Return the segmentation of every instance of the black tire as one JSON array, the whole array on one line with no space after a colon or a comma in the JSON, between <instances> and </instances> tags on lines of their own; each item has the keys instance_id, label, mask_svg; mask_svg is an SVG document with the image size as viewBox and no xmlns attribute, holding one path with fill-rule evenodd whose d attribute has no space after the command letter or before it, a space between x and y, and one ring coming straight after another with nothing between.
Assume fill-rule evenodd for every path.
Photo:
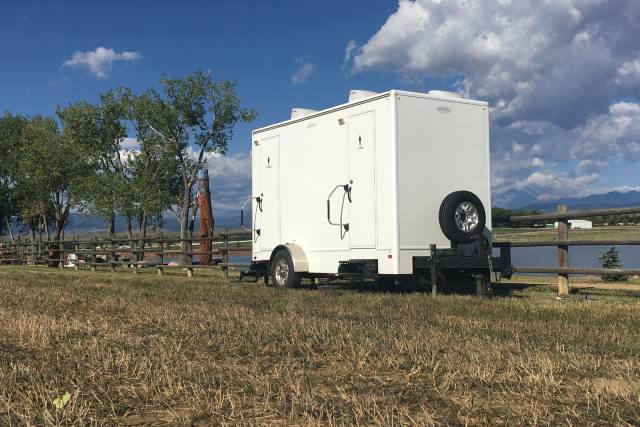
<instances>
[{"instance_id":1,"label":"black tire","mask_svg":"<svg viewBox=\"0 0 640 427\"><path fill-rule=\"evenodd\" d=\"M456 243L468 243L476 240L478 235L482 234L485 228L486 218L485 208L479 198L474 194L468 191L457 191L448 195L443 201L440 207L439 214L439 221L441 229L447 238ZM470 208L470 212L477 216L477 220L470 223L464 224L467 213L462 209L465 207ZM458 225L459 221L463 222L462 227ZM455 218L458 214L458 220Z\"/></svg>"},{"instance_id":2,"label":"black tire","mask_svg":"<svg viewBox=\"0 0 640 427\"><path fill-rule=\"evenodd\" d=\"M271 262L270 269L271 285L278 288L295 288L299 286L301 282L301 278L295 271L293 262L290 255L287 250L282 249L275 254Z\"/></svg>"}]
</instances>

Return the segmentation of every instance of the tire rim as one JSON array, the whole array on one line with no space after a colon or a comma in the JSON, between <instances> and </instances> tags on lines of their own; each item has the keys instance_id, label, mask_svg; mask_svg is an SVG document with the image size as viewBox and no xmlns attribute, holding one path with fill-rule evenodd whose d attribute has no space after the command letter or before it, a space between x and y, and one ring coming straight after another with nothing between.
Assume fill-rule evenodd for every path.
<instances>
[{"instance_id":1,"label":"tire rim","mask_svg":"<svg viewBox=\"0 0 640 427\"><path fill-rule=\"evenodd\" d=\"M477 228L479 221L479 217L477 208L472 203L468 202L462 202L456 207L455 214L455 222L458 229L462 231L467 233L472 232Z\"/></svg>"},{"instance_id":2,"label":"tire rim","mask_svg":"<svg viewBox=\"0 0 640 427\"><path fill-rule=\"evenodd\" d=\"M289 274L289 265L285 259L280 259L277 263L275 267L275 278L278 285L283 286L286 284Z\"/></svg>"}]
</instances>

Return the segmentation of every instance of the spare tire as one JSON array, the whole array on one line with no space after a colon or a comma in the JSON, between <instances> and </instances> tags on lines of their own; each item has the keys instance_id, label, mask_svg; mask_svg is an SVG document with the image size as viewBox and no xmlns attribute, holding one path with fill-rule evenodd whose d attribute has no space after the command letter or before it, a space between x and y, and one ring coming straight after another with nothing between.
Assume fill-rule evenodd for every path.
<instances>
[{"instance_id":1,"label":"spare tire","mask_svg":"<svg viewBox=\"0 0 640 427\"><path fill-rule=\"evenodd\" d=\"M478 197L474 194L468 191L456 191L445 197L440 207L439 214L439 221L441 229L447 238L456 243L468 243L474 241L485 229L486 216L484 206Z\"/></svg>"}]
</instances>

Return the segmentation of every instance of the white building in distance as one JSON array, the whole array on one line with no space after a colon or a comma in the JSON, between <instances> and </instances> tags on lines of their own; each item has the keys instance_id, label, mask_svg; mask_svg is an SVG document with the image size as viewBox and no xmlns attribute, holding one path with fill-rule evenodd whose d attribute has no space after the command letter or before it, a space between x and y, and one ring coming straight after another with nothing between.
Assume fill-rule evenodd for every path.
<instances>
[{"instance_id":1,"label":"white building in distance","mask_svg":"<svg viewBox=\"0 0 640 427\"><path fill-rule=\"evenodd\" d=\"M569 224L569 228L572 229L592 229L593 227L592 221L581 219L573 219L575 220L570 219L568 222ZM554 222L554 228L558 228L558 222Z\"/></svg>"}]
</instances>

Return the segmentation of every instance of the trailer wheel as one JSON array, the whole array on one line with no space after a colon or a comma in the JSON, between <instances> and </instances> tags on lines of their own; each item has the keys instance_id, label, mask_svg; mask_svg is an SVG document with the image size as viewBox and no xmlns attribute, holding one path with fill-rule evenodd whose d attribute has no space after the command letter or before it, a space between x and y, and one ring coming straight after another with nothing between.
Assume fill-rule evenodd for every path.
<instances>
[{"instance_id":1,"label":"trailer wheel","mask_svg":"<svg viewBox=\"0 0 640 427\"><path fill-rule=\"evenodd\" d=\"M290 255L287 250L279 250L273 257L270 268L270 275L273 286L280 288L294 288L300 286L301 279L294 269L294 265Z\"/></svg>"},{"instance_id":2,"label":"trailer wheel","mask_svg":"<svg viewBox=\"0 0 640 427\"><path fill-rule=\"evenodd\" d=\"M440 227L447 238L456 243L468 243L473 241L484 231L486 219L485 209L479 198L474 194L468 191L457 191L448 195L443 201L440 207L439 214Z\"/></svg>"}]
</instances>

